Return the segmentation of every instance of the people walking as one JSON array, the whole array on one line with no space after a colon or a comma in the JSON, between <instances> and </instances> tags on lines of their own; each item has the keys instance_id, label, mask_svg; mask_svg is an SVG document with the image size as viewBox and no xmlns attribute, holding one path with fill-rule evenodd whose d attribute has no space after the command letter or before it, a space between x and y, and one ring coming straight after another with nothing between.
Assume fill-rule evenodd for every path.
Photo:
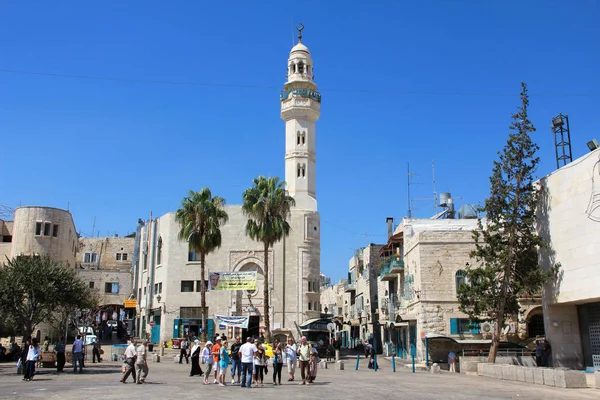
<instances>
[{"instance_id":1,"label":"people walking","mask_svg":"<svg viewBox=\"0 0 600 400\"><path fill-rule=\"evenodd\" d=\"M57 372L64 372L64 366L66 362L65 351L65 339L66 338L62 337L55 343L54 350L56 354L56 362Z\"/></svg>"},{"instance_id":2,"label":"people walking","mask_svg":"<svg viewBox=\"0 0 600 400\"><path fill-rule=\"evenodd\" d=\"M23 349L20 356L21 368L20 374L21 372L25 377L26 373L26 364L29 348L31 345L31 341L32 339L30 335L26 340L25 345L24 343Z\"/></svg>"},{"instance_id":3,"label":"people walking","mask_svg":"<svg viewBox=\"0 0 600 400\"><path fill-rule=\"evenodd\" d=\"M200 366L199 361L201 349L200 345L200 341L196 338L190 352L191 364L190 376L194 376L197 375L202 376L203 372Z\"/></svg>"},{"instance_id":4,"label":"people walking","mask_svg":"<svg viewBox=\"0 0 600 400\"><path fill-rule=\"evenodd\" d=\"M299 362L299 366L301 371L302 382L299 383L304 386L307 382L312 384L310 377L310 365L309 365L311 350L311 345L307 341L306 336L302 336L300 345L297 350Z\"/></svg>"},{"instance_id":5,"label":"people walking","mask_svg":"<svg viewBox=\"0 0 600 400\"><path fill-rule=\"evenodd\" d=\"M287 365L289 376L288 381L294 381L294 378L297 361L297 347L292 338L289 336L285 350L287 358Z\"/></svg>"},{"instance_id":6,"label":"people walking","mask_svg":"<svg viewBox=\"0 0 600 400\"><path fill-rule=\"evenodd\" d=\"M274 341L273 350L273 385L277 385L277 381L280 386L281 384L281 376L283 365L283 354L284 354L282 346L277 339Z\"/></svg>"},{"instance_id":7,"label":"people walking","mask_svg":"<svg viewBox=\"0 0 600 400\"><path fill-rule=\"evenodd\" d=\"M226 386L225 382L229 364L229 359L230 359L228 351L228 342L224 340L221 349L220 347L219 353L220 357L219 358L219 386Z\"/></svg>"},{"instance_id":8,"label":"people walking","mask_svg":"<svg viewBox=\"0 0 600 400\"><path fill-rule=\"evenodd\" d=\"M256 385L264 386L264 372L266 363L265 352L263 345L257 340L255 344L257 349L254 355L254 361L255 373L254 380L256 383Z\"/></svg>"},{"instance_id":9,"label":"people walking","mask_svg":"<svg viewBox=\"0 0 600 400\"><path fill-rule=\"evenodd\" d=\"M186 364L189 364L188 345L188 342L186 337L181 341L180 346L180 353L179 364L182 364L183 357L186 361Z\"/></svg>"},{"instance_id":10,"label":"people walking","mask_svg":"<svg viewBox=\"0 0 600 400\"><path fill-rule=\"evenodd\" d=\"M148 340L143 340L141 344L136 348L136 356L135 367L137 378L137 384L145 383L146 378L148 374L147 353L146 347L148 343Z\"/></svg>"},{"instance_id":11,"label":"people walking","mask_svg":"<svg viewBox=\"0 0 600 400\"><path fill-rule=\"evenodd\" d=\"M137 355L137 351L136 347L137 341L136 339L132 339L129 346L126 348L124 356L125 358L125 364L124 362L125 370L122 379L119 381L125 384L130 374L132 374L133 382L136 383L137 379L136 380L135 362Z\"/></svg>"},{"instance_id":12,"label":"people walking","mask_svg":"<svg viewBox=\"0 0 600 400\"><path fill-rule=\"evenodd\" d=\"M41 357L41 349L36 338L33 338L29 347L26 358L25 367L25 374L23 380L27 381L31 381L35 373L35 366L37 362Z\"/></svg>"},{"instance_id":13,"label":"people walking","mask_svg":"<svg viewBox=\"0 0 600 400\"><path fill-rule=\"evenodd\" d=\"M221 337L217 336L211 350L213 355L214 361L213 367L214 371L214 379L213 383L216 384L218 383L219 370L220 364L219 365L220 357L221 341Z\"/></svg>"},{"instance_id":14,"label":"people walking","mask_svg":"<svg viewBox=\"0 0 600 400\"><path fill-rule=\"evenodd\" d=\"M449 372L451 372L455 373L456 371L456 356L455 352L451 351L450 351L448 355Z\"/></svg>"},{"instance_id":15,"label":"people walking","mask_svg":"<svg viewBox=\"0 0 600 400\"><path fill-rule=\"evenodd\" d=\"M210 340L205 345L204 349L202 351L202 362L206 365L206 369L204 375L204 384L206 385L210 384L210 375L212 371L214 363L214 358L212 354L212 348L213 344Z\"/></svg>"},{"instance_id":16,"label":"people walking","mask_svg":"<svg viewBox=\"0 0 600 400\"><path fill-rule=\"evenodd\" d=\"M242 378L240 387L244 387L251 388L254 355L257 349L253 344L251 336L246 338L246 343L240 347L239 353L242 365Z\"/></svg>"},{"instance_id":17,"label":"people walking","mask_svg":"<svg viewBox=\"0 0 600 400\"><path fill-rule=\"evenodd\" d=\"M83 367L83 359L82 355L83 347L83 342L81 339L81 335L77 335L76 339L73 344L72 348L73 362L73 372L76 373L77 371L77 367L79 364L79 371L81 374Z\"/></svg>"},{"instance_id":18,"label":"people walking","mask_svg":"<svg viewBox=\"0 0 600 400\"><path fill-rule=\"evenodd\" d=\"M318 364L320 361L318 354L318 352L315 346L311 346L311 350L309 363L310 379L309 383L313 383L317 376Z\"/></svg>"},{"instance_id":19,"label":"people walking","mask_svg":"<svg viewBox=\"0 0 600 400\"><path fill-rule=\"evenodd\" d=\"M94 338L93 345L93 363L96 363L96 358L99 364L101 362L100 351L100 344L97 338Z\"/></svg>"},{"instance_id":20,"label":"people walking","mask_svg":"<svg viewBox=\"0 0 600 400\"><path fill-rule=\"evenodd\" d=\"M241 375L241 359L239 353L239 351L242 345L240 336L235 337L235 342L231 346L231 354L232 366L231 368L232 384L240 383ZM237 382L235 378L236 374L237 370Z\"/></svg>"}]
</instances>

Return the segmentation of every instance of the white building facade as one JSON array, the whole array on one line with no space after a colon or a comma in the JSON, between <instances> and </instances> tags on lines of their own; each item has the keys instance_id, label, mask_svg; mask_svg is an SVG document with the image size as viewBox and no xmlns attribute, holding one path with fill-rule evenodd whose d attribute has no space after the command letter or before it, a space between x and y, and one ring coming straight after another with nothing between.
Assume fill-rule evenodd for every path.
<instances>
[{"instance_id":1,"label":"white building facade","mask_svg":"<svg viewBox=\"0 0 600 400\"><path fill-rule=\"evenodd\" d=\"M201 327L200 287L201 279L199 257L189 250L187 242L178 240L177 235L180 229L174 211L142 224L138 227L139 251L134 262L134 284L138 302L137 315L141 336L149 336L153 343L163 342L205 329L210 337L214 333L225 333L229 336L240 334L258 336L264 328L263 308L264 254L262 243L251 240L245 233L246 217L242 214L241 205L229 205L225 207L230 219L221 229L223 246L206 257L207 278L211 272L257 271L257 291L209 291L206 296L208 325ZM289 221L291 228L290 235L269 250L270 313L271 329L274 335L296 335L296 325L320 316L320 221L316 198L316 122L319 118L321 97L312 78L313 64L310 53L299 37L299 43L292 48L288 62L288 79L281 94L281 117L285 122L286 147L284 155L286 188L296 202ZM249 327L244 330L215 326L214 317L216 315L249 316Z\"/></svg>"},{"instance_id":2,"label":"white building facade","mask_svg":"<svg viewBox=\"0 0 600 400\"><path fill-rule=\"evenodd\" d=\"M543 264L546 269L556 264L560 264L558 275L545 286L543 296L544 317L546 338L552 346L551 363L554 367L584 368L594 366L600 368L600 171L600 150L596 150L551 173L539 181L544 190L538 218L540 235L548 241L549 247L540 251Z\"/></svg>"}]
</instances>

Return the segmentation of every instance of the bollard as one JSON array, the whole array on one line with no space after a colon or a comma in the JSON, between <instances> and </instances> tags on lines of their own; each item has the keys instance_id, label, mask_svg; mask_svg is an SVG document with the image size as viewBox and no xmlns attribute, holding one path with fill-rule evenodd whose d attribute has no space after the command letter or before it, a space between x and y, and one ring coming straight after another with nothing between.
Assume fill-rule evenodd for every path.
<instances>
[{"instance_id":1,"label":"bollard","mask_svg":"<svg viewBox=\"0 0 600 400\"><path fill-rule=\"evenodd\" d=\"M415 373L415 362L416 352L416 348L414 344L412 344L411 343L410 348L412 359L412 373Z\"/></svg>"},{"instance_id":2,"label":"bollard","mask_svg":"<svg viewBox=\"0 0 600 400\"><path fill-rule=\"evenodd\" d=\"M395 356L392 356L392 368L393 372L397 372L396 371Z\"/></svg>"},{"instance_id":3,"label":"bollard","mask_svg":"<svg viewBox=\"0 0 600 400\"><path fill-rule=\"evenodd\" d=\"M337 361L335 362L340 361L340 351L341 350L337 349L335 351L335 361Z\"/></svg>"},{"instance_id":4,"label":"bollard","mask_svg":"<svg viewBox=\"0 0 600 400\"><path fill-rule=\"evenodd\" d=\"M360 354L357 354L356 365L356 370L360 369L359 368L359 366Z\"/></svg>"},{"instance_id":5,"label":"bollard","mask_svg":"<svg viewBox=\"0 0 600 400\"><path fill-rule=\"evenodd\" d=\"M374 371L377 371L378 368L376 356L375 354L373 357L373 367Z\"/></svg>"}]
</instances>

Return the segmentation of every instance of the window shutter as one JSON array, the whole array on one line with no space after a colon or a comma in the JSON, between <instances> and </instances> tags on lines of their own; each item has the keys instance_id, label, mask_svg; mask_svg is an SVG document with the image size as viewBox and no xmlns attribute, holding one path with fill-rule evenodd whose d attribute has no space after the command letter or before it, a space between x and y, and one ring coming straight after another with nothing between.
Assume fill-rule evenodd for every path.
<instances>
[{"instance_id":1,"label":"window shutter","mask_svg":"<svg viewBox=\"0 0 600 400\"><path fill-rule=\"evenodd\" d=\"M458 319L456 318L451 318L450 321L450 333L453 334L458 334Z\"/></svg>"}]
</instances>

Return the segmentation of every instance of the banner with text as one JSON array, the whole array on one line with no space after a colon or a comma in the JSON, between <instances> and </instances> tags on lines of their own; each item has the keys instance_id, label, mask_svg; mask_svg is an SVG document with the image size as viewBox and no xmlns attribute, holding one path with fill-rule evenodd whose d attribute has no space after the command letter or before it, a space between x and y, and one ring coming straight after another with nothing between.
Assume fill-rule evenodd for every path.
<instances>
[{"instance_id":1,"label":"banner with text","mask_svg":"<svg viewBox=\"0 0 600 400\"><path fill-rule=\"evenodd\" d=\"M211 272L209 275L209 290L246 290L251 291L256 290L257 280L256 271L240 271L238 272Z\"/></svg>"},{"instance_id":2,"label":"banner with text","mask_svg":"<svg viewBox=\"0 0 600 400\"><path fill-rule=\"evenodd\" d=\"M219 325L226 326L236 327L246 329L248 328L249 316L232 316L214 315Z\"/></svg>"}]
</instances>

